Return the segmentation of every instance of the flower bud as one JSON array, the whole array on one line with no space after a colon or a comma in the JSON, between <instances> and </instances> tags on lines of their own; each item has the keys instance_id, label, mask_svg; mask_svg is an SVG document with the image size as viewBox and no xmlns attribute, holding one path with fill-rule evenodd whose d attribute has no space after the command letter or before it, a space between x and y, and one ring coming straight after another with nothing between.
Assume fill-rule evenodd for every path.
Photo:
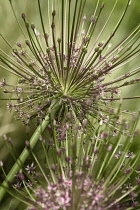
<instances>
[{"instance_id":1,"label":"flower bud","mask_svg":"<svg viewBox=\"0 0 140 210\"><path fill-rule=\"evenodd\" d=\"M56 15L56 11L54 10L53 9L52 16L55 16Z\"/></svg>"},{"instance_id":2,"label":"flower bud","mask_svg":"<svg viewBox=\"0 0 140 210\"><path fill-rule=\"evenodd\" d=\"M25 20L26 17L24 13L22 13L21 17Z\"/></svg>"}]
</instances>

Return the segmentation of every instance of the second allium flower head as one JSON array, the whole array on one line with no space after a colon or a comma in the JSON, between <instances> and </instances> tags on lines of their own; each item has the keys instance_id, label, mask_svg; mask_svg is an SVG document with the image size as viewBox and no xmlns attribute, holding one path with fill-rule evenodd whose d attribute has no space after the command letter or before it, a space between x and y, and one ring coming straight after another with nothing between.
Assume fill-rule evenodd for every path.
<instances>
[{"instance_id":1,"label":"second allium flower head","mask_svg":"<svg viewBox=\"0 0 140 210\"><path fill-rule=\"evenodd\" d=\"M122 12L121 16L114 28L106 39L102 42L102 35L106 33L106 26L108 25L114 10L117 4L118 0L114 1L114 5L98 35L94 36L98 23L102 16L102 12L105 5L98 0L92 15L88 20L84 12L86 0L73 1L69 0L66 1L62 0L59 5L54 1L48 1L48 18L46 23L39 0L38 1L39 14L41 22L42 30L38 32L34 24L29 24L25 14L21 14L27 31L26 35L21 27L21 29L26 40L27 50L22 47L25 44L17 43L18 49L12 49L13 58L6 55L2 50L0 59L4 65L4 68L18 76L19 80L18 84L14 86L7 84L5 80L1 80L1 84L5 89L6 93L14 92L18 103L7 103L10 110L14 107L17 113L17 119L22 119L25 124L29 123L30 119L36 118L38 123L45 117L52 102L59 103L59 118L70 115L83 120L87 114L96 117L98 113L101 119L106 119L111 109L109 104L106 106L109 101L120 99L119 90L121 87L139 82L140 78L125 80L136 74L140 71L139 67L108 82L104 79L114 71L117 70L132 60L138 58L139 52L139 36L140 26L138 26L126 37L115 45L109 48L111 40L113 39L119 27L122 22L131 1L127 1L126 6ZM10 2L13 9L12 1ZM13 8L14 15L15 13Z\"/></svg>"}]
</instances>

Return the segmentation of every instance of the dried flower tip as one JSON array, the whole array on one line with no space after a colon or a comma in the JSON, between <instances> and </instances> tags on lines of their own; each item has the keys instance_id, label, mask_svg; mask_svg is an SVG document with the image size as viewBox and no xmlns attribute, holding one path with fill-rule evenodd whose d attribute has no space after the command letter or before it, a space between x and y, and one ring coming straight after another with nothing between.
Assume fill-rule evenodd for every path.
<instances>
[{"instance_id":1,"label":"dried flower tip","mask_svg":"<svg viewBox=\"0 0 140 210\"><path fill-rule=\"evenodd\" d=\"M27 140L26 139L25 144L27 149L30 150L31 149L30 144L31 143Z\"/></svg>"}]
</instances>

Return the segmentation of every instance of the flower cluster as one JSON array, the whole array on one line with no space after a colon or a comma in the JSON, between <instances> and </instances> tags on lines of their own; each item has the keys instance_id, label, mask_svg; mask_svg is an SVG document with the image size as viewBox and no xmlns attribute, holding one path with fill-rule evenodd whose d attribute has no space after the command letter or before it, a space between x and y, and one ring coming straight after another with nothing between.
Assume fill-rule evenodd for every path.
<instances>
[{"instance_id":1,"label":"flower cluster","mask_svg":"<svg viewBox=\"0 0 140 210\"><path fill-rule=\"evenodd\" d=\"M71 195L73 194L72 189L72 180L64 181L56 185L57 184L48 185L46 189L41 188L37 189L36 193L35 194L36 201L34 205L34 207L30 207L29 210L37 210L40 204L43 210L44 209L54 209L52 210L62 209L66 210L71 208L71 203L73 198L75 203L75 208L82 210L88 209L91 210L96 209L94 210L115 209L123 209L129 205L127 204L117 204L110 199L109 200L107 194L104 194L102 187L102 184L101 186L94 183L93 180L87 180L83 178L85 177L79 175L79 176L76 180L75 185L76 191L75 195ZM108 194L110 190L111 189L108 189ZM76 200L79 201L80 202L76 202ZM105 200L106 197L107 203Z\"/></svg>"},{"instance_id":2,"label":"flower cluster","mask_svg":"<svg viewBox=\"0 0 140 210\"><path fill-rule=\"evenodd\" d=\"M30 206L28 209L33 210L44 209L42 210L50 209L54 210L59 209L77 209L82 210L91 209L93 210L118 209L122 210L131 207L132 209L139 205L137 196L139 192L140 176L139 168L140 152L140 147L134 153L130 150L137 134L135 129L139 116L137 116L131 125L131 131L127 130L126 122L123 121L120 126L122 133L118 130L114 130L114 128L108 128L108 125L101 125L95 129L89 127L84 125L80 129L78 124L74 129L70 124L65 126L57 125L55 121L49 128L51 127L52 133L50 139L45 139L42 135L38 144L42 144L42 149L44 153L43 161L39 159L36 155L30 148L28 143L28 149L31 153L34 160L35 164L28 165L20 171L16 177L12 186L17 191L21 193L24 201L26 203ZM60 129L64 137L58 140ZM22 193L26 188L27 195Z\"/></svg>"},{"instance_id":3,"label":"flower cluster","mask_svg":"<svg viewBox=\"0 0 140 210\"><path fill-rule=\"evenodd\" d=\"M5 93L12 93L16 96L7 104L10 111L13 109L17 112L17 119L22 119L25 125L29 123L31 119L36 118L38 125L42 119L44 119L49 110L51 104L53 100L58 100L60 104L58 112L62 119L69 111L78 118L83 119L88 115L94 117L101 111L105 119L110 109L110 102L121 99L119 88L140 82L140 78L129 79L140 71L140 66L109 81L107 79L114 71L118 71L124 66L131 61L138 58L139 54L139 37L140 27L139 25L126 37L115 45L110 46L123 19L131 1L128 1L120 19L118 21L113 30L110 31L109 37L102 41L102 37L114 11L117 1L111 11L100 32L95 37L94 33L98 27L98 22L105 7L97 1L97 5L94 14L88 19L84 13L85 0L80 2L67 0L68 1L61 0L60 7L56 8L51 11L49 3L54 9L54 5L48 1L48 20L49 26L45 27L40 1L38 1L39 12L41 21L42 31L38 32L34 24L29 24L25 15L23 12L22 17L27 31L27 35L22 31L26 39L24 43L17 42L17 48L12 48L12 57L8 55L1 49L0 60L3 64L3 68L11 72L17 76L19 80L17 85L9 85L3 78L0 84L4 89ZM12 7L12 0L10 2Z\"/></svg>"}]
</instances>

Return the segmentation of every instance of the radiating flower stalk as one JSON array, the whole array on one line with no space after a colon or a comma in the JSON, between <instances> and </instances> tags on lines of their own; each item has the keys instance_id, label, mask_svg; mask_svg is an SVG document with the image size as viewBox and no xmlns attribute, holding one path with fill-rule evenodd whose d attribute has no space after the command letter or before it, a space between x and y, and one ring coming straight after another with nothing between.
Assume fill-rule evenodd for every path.
<instances>
[{"instance_id":1,"label":"radiating flower stalk","mask_svg":"<svg viewBox=\"0 0 140 210\"><path fill-rule=\"evenodd\" d=\"M137 174L136 166L139 159L139 151L135 154L131 154L130 150L135 134L137 122L133 124L129 131L125 130L125 123L121 118L122 113L130 114L126 111L122 111L119 106L117 112L112 106L113 102L121 99L120 90L122 87L131 85L140 82L140 77L134 78L140 71L140 67L138 67L118 76L110 81L107 80L113 72L121 70L125 65L132 61L137 60L140 54L140 46L139 42L140 34L140 24L134 30L115 45L111 45L131 3L130 0L126 1L126 5L117 23L111 31L109 36L102 40L117 4L118 0L114 1L114 5L98 35L96 30L105 8L104 3L98 0L93 15L88 19L85 13L86 0L62 0L58 3L57 1L47 1L48 14L47 25L45 16L42 12L42 6L40 0L36 1L38 5L41 27L41 31L37 30L34 24L29 24L26 15L22 12L22 18L26 29L26 33L22 28L16 16L14 8L11 0L9 0L12 9L18 24L25 38L25 43L17 42L17 47L13 48L6 38L1 35L2 39L12 48L12 56L7 55L2 49L0 54L1 68L6 70L17 76L18 80L16 85L7 84L5 79L1 80L0 85L4 88L4 92L8 94L12 93L16 96L11 98L8 104L8 108L15 111L17 120L21 119L24 124L28 126L35 121L38 126L27 146L19 157L3 183L0 190L2 198L8 188L8 182L12 181L15 174L20 171L21 182L30 199L21 199L25 202L33 205L32 209L124 209L135 206L135 198L139 182L139 177L135 180L138 184L130 182L131 178ZM41 183L34 179L23 166L30 153L32 155L41 172L39 175L45 178L39 178ZM43 169L36 156L33 149L37 142L42 145L42 149L44 152L47 170ZM40 139L48 125L50 128L51 139L42 140ZM125 99L132 99L139 98L139 96L133 96ZM33 184L33 188L27 183L28 179ZM18 194L22 197L22 193L18 190Z\"/></svg>"}]
</instances>

